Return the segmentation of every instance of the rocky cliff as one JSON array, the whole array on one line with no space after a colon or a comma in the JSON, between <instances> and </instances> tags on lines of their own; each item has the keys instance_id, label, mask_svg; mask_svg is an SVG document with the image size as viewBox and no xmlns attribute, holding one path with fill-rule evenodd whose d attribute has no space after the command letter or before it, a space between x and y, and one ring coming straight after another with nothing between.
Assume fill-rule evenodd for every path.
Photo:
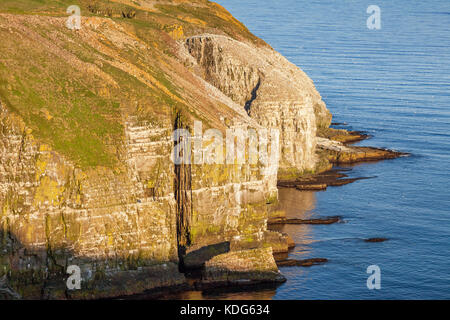
<instances>
[{"instance_id":1,"label":"rocky cliff","mask_svg":"<svg viewBox=\"0 0 450 320\"><path fill-rule=\"evenodd\" d=\"M236 103L244 108L251 118L255 119L261 126L268 128L275 128L279 130L281 135L280 148L281 157L279 167L279 176L294 176L306 170L313 171L317 161L315 153L316 145L316 132L318 127L329 127L331 120L331 116L310 78L301 70L271 48L254 46L224 36L207 34L187 38L184 42L184 46L195 59L193 65L204 79L219 89Z\"/></svg>"},{"instance_id":2,"label":"rocky cliff","mask_svg":"<svg viewBox=\"0 0 450 320\"><path fill-rule=\"evenodd\" d=\"M317 161L315 153L317 127L329 125L330 116L312 82L305 74L251 33L219 5L205 1L80 1L82 24L81 30L69 30L65 25L67 18L63 1L32 1L27 4L4 1L0 6L0 183L0 296L16 298L96 298L138 293L146 290L186 284L184 272L191 268L203 268L204 281L221 283L244 278L257 281L278 281L282 280L270 252L287 251L287 236L266 230L268 214L277 201L277 176L292 176L314 168ZM171 161L173 146L184 142L172 134L175 130L185 129L195 137L212 128L226 136L227 130L259 130L267 128L280 130L280 145L269 143L268 152L275 150L280 161L248 161L253 155L249 147L243 152L244 162L209 164L197 164L193 161L177 165ZM66 285L67 269L71 265L79 265L83 282L81 290L69 290ZM210 135L200 143L203 150L211 143ZM250 135L243 135L243 140L250 141Z\"/></svg>"}]
</instances>

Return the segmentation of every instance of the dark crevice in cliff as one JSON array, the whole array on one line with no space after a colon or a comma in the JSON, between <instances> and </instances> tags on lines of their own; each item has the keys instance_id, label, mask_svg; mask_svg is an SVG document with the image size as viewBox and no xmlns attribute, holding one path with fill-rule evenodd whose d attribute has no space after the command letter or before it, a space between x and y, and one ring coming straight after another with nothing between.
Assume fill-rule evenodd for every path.
<instances>
[{"instance_id":1,"label":"dark crevice in cliff","mask_svg":"<svg viewBox=\"0 0 450 320\"><path fill-rule=\"evenodd\" d=\"M258 79L258 81L256 85L252 90L251 94L251 98L245 103L244 108L246 111L248 115L250 115L251 107L251 106L253 102L257 97L257 93L261 84L261 79Z\"/></svg>"},{"instance_id":2,"label":"dark crevice in cliff","mask_svg":"<svg viewBox=\"0 0 450 320\"><path fill-rule=\"evenodd\" d=\"M181 273L185 270L183 259L186 253L186 249L191 245L190 225L192 214L192 194L191 179L192 175L191 170L191 163L174 164L174 195L176 203L176 216L177 238L177 242L179 262L179 269ZM177 113L174 123L174 130L186 128L183 124L179 113ZM175 144L186 143L189 143L183 139L183 137L179 137ZM180 157L185 157L181 153L190 148L186 146L180 153Z\"/></svg>"}]
</instances>

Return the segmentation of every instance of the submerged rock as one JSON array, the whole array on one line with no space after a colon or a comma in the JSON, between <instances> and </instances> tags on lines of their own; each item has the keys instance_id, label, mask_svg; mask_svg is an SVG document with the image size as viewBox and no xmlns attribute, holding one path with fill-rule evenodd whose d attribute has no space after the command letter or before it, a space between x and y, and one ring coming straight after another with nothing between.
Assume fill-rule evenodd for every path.
<instances>
[{"instance_id":1,"label":"submerged rock","mask_svg":"<svg viewBox=\"0 0 450 320\"><path fill-rule=\"evenodd\" d=\"M292 259L288 259L276 262L278 267L289 267L294 266L309 267L315 265L323 264L329 261L325 258L309 258L311 259L298 260Z\"/></svg>"},{"instance_id":2,"label":"submerged rock","mask_svg":"<svg viewBox=\"0 0 450 320\"><path fill-rule=\"evenodd\" d=\"M386 238L380 238L376 237L378 238L372 238L364 239L365 242L383 242L389 240Z\"/></svg>"},{"instance_id":3,"label":"submerged rock","mask_svg":"<svg viewBox=\"0 0 450 320\"><path fill-rule=\"evenodd\" d=\"M327 184L301 184L296 186L296 189L304 191L303 190L313 191L318 190L324 190L327 188Z\"/></svg>"},{"instance_id":4,"label":"submerged rock","mask_svg":"<svg viewBox=\"0 0 450 320\"><path fill-rule=\"evenodd\" d=\"M273 220L269 223L272 224L331 224L336 223L341 221L341 216L334 216L330 217L319 218L309 219L299 219L295 218L289 219L285 218L281 218L277 220Z\"/></svg>"},{"instance_id":5,"label":"submerged rock","mask_svg":"<svg viewBox=\"0 0 450 320\"><path fill-rule=\"evenodd\" d=\"M282 180L278 181L278 187L284 187L295 188L301 191L312 191L323 190L330 186L341 186L352 183L359 180L370 179L375 177L364 177L348 178L347 179L348 175L342 172L351 171L351 169L344 169L341 168L337 169L333 169L329 170L316 174L306 174L293 180Z\"/></svg>"}]
</instances>

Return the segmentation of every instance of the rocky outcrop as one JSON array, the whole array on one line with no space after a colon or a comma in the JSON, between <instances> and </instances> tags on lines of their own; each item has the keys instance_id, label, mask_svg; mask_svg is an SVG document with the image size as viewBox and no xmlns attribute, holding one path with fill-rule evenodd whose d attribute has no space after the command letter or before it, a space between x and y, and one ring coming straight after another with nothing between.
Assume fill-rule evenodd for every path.
<instances>
[{"instance_id":1,"label":"rocky outcrop","mask_svg":"<svg viewBox=\"0 0 450 320\"><path fill-rule=\"evenodd\" d=\"M331 121L331 116L310 78L301 70L272 49L264 47L260 48L222 36L206 34L187 38L184 42L185 48L194 59L187 62L197 69L197 73L247 111L249 115L265 128L274 128L280 130L280 148L281 156L279 168L279 177L293 177L306 170L314 170L317 160L315 155L316 145L316 133L318 127L328 127Z\"/></svg>"},{"instance_id":2,"label":"rocky outcrop","mask_svg":"<svg viewBox=\"0 0 450 320\"><path fill-rule=\"evenodd\" d=\"M273 220L269 223L274 224L311 224L315 225L322 224L331 224L335 223L340 222L342 221L342 217L338 216L332 216L330 217L319 218L311 219L303 219L293 218L289 219L285 218L280 218L276 220Z\"/></svg>"},{"instance_id":3,"label":"rocky outcrop","mask_svg":"<svg viewBox=\"0 0 450 320\"><path fill-rule=\"evenodd\" d=\"M306 174L300 177L295 180L282 180L278 181L278 186L283 187L291 188L295 188L301 191L318 191L326 189L329 186L341 186L355 182L360 180L374 178L372 177L364 177L348 178L348 172L352 170L350 169L339 168L341 169L333 169L325 171L320 173L314 174ZM352 152L354 152L353 149L348 148ZM366 159L362 158L360 159L364 161Z\"/></svg>"},{"instance_id":4,"label":"rocky outcrop","mask_svg":"<svg viewBox=\"0 0 450 320\"><path fill-rule=\"evenodd\" d=\"M277 262L277 266L282 267L291 267L295 266L308 267L315 265L319 265L328 262L328 259L324 258L310 258L312 259L307 259L299 260L289 259L278 261Z\"/></svg>"},{"instance_id":5,"label":"rocky outcrop","mask_svg":"<svg viewBox=\"0 0 450 320\"><path fill-rule=\"evenodd\" d=\"M373 161L398 158L402 156L406 156L409 154L396 151L371 147L355 147L347 146L341 142L327 139L325 138L318 138L318 148L325 156L329 162L336 164L348 164L367 161Z\"/></svg>"},{"instance_id":6,"label":"rocky outcrop","mask_svg":"<svg viewBox=\"0 0 450 320\"><path fill-rule=\"evenodd\" d=\"M217 282L238 282L244 280L250 282L265 282L269 281L276 282L284 282L285 278L279 272L273 256L271 248L267 248L263 249L258 249L232 252L225 254L219 255L213 258L206 263L204 274L205 282L209 284Z\"/></svg>"}]
</instances>

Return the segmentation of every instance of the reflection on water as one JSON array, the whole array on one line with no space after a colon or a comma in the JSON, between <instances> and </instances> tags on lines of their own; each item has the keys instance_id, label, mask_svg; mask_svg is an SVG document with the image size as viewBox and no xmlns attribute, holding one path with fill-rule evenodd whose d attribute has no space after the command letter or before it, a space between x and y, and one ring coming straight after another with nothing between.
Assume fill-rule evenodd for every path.
<instances>
[{"instance_id":1,"label":"reflection on water","mask_svg":"<svg viewBox=\"0 0 450 320\"><path fill-rule=\"evenodd\" d=\"M279 204L277 209L285 212L287 218L309 219L315 216L314 210L316 206L316 198L315 191L299 191L294 188L279 188ZM296 254L296 258L301 258L311 252L308 245L314 241L312 234L312 225L288 225L276 225L270 226L270 229L280 232L286 233L292 237L296 245L292 252Z\"/></svg>"},{"instance_id":2,"label":"reflection on water","mask_svg":"<svg viewBox=\"0 0 450 320\"><path fill-rule=\"evenodd\" d=\"M279 188L279 204L278 209L286 212L286 218L297 218L308 219L313 215L312 210L314 210L316 203L315 191L304 191L300 192L293 188Z\"/></svg>"},{"instance_id":3,"label":"reflection on water","mask_svg":"<svg viewBox=\"0 0 450 320\"><path fill-rule=\"evenodd\" d=\"M220 300L266 300L271 300L276 292L276 287L273 285L260 285L249 288L245 290L241 289L218 289L210 291L187 291L169 295L162 296L158 299L165 300Z\"/></svg>"}]
</instances>

